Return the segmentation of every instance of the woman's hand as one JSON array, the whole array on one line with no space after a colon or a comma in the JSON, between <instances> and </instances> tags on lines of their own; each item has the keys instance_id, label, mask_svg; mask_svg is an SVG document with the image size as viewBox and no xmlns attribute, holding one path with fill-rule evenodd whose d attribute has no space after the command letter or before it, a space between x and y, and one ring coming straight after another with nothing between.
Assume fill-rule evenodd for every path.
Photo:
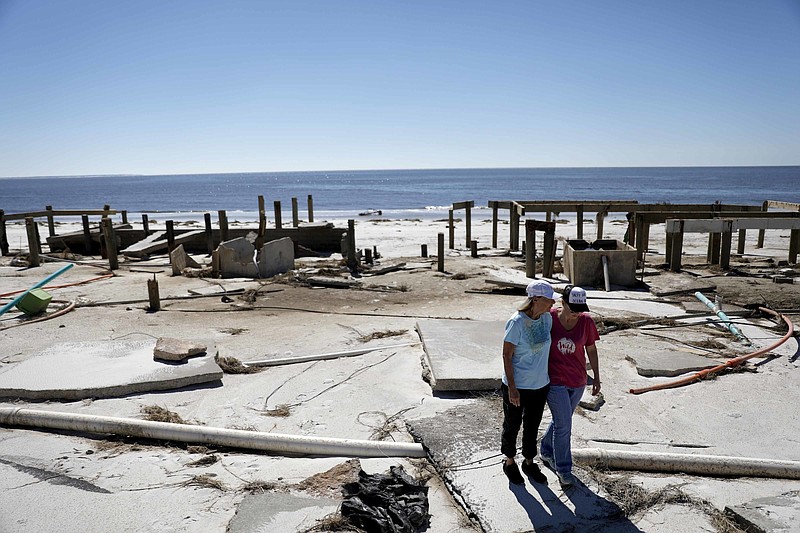
<instances>
[{"instance_id":1,"label":"woman's hand","mask_svg":"<svg viewBox=\"0 0 800 533\"><path fill-rule=\"evenodd\" d=\"M596 396L600 394L601 384L601 383L598 379L594 379L592 385L592 391L591 395Z\"/></svg>"},{"instance_id":2,"label":"woman's hand","mask_svg":"<svg viewBox=\"0 0 800 533\"><path fill-rule=\"evenodd\" d=\"M508 392L509 398L510 403L516 407L520 407L520 394L518 390L515 386L509 386Z\"/></svg>"}]
</instances>

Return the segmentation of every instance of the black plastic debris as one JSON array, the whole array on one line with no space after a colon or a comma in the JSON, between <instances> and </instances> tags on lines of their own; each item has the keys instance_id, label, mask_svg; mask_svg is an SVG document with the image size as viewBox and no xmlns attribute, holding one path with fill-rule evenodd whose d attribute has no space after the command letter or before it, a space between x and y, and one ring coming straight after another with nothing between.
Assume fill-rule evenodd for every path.
<instances>
[{"instance_id":1,"label":"black plastic debris","mask_svg":"<svg viewBox=\"0 0 800 533\"><path fill-rule=\"evenodd\" d=\"M426 487L409 476L401 466L391 466L388 474L368 475L361 469L358 482L348 483L343 486L344 501L341 506L341 513L353 524L370 533L414 533L428 527L430 516Z\"/></svg>"}]
</instances>

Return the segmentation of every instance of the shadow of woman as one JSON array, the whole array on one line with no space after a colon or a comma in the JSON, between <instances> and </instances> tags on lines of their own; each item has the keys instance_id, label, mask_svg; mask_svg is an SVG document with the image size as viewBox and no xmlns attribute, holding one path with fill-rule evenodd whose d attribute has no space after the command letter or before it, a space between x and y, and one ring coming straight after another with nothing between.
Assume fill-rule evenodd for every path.
<instances>
[{"instance_id":1,"label":"shadow of woman","mask_svg":"<svg viewBox=\"0 0 800 533\"><path fill-rule=\"evenodd\" d=\"M508 485L519 503L525 510L534 530L575 531L607 531L617 533L641 533L640 529L631 522L617 505L596 494L581 482L565 490L561 497L545 484L535 483L531 485L538 495L538 498L528 490L526 485ZM574 511L567 506L562 499L565 495L574 506Z\"/></svg>"}]
</instances>

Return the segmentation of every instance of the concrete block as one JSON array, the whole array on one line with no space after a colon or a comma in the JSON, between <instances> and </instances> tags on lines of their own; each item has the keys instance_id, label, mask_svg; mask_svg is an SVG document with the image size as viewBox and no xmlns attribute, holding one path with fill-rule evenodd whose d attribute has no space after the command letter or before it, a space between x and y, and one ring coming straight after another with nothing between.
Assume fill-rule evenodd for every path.
<instances>
[{"instance_id":1,"label":"concrete block","mask_svg":"<svg viewBox=\"0 0 800 533\"><path fill-rule=\"evenodd\" d=\"M502 372L502 341L504 334L505 321L460 321L428 319L417 321L416 327L422 340L431 374L430 381L432 389L437 391L494 390L500 388Z\"/></svg>"},{"instance_id":2,"label":"concrete block","mask_svg":"<svg viewBox=\"0 0 800 533\"><path fill-rule=\"evenodd\" d=\"M773 497L759 498L737 506L727 506L724 511L747 531L754 531L768 533L774 533L800 530L800 491L792 491Z\"/></svg>"},{"instance_id":3,"label":"concrete block","mask_svg":"<svg viewBox=\"0 0 800 533\"><path fill-rule=\"evenodd\" d=\"M241 277L256 278L259 274L258 266L255 260L255 251L254 247L246 237L242 237L221 243L217 249L220 266L220 275L224 278L230 278Z\"/></svg>"},{"instance_id":4,"label":"concrete block","mask_svg":"<svg viewBox=\"0 0 800 533\"><path fill-rule=\"evenodd\" d=\"M569 278L572 284L581 286L600 287L604 286L604 278L602 262L602 257L606 255L608 263L610 281L611 285L628 286L636 285L636 249L618 240L597 240L590 244L582 240L569 240L565 246L563 260L564 272Z\"/></svg>"},{"instance_id":5,"label":"concrete block","mask_svg":"<svg viewBox=\"0 0 800 533\"><path fill-rule=\"evenodd\" d=\"M259 273L262 278L271 277L294 269L294 244L290 237L285 237L280 239L275 240L265 243L258 255L258 261Z\"/></svg>"},{"instance_id":6,"label":"concrete block","mask_svg":"<svg viewBox=\"0 0 800 533\"><path fill-rule=\"evenodd\" d=\"M176 247L170 254L170 261L172 268L172 276L181 275L184 269L188 267L195 268L200 268L199 264L185 252L183 245L181 244Z\"/></svg>"},{"instance_id":7,"label":"concrete block","mask_svg":"<svg viewBox=\"0 0 800 533\"><path fill-rule=\"evenodd\" d=\"M158 360L173 361L182 361L193 356L205 353L208 347L204 344L172 338L162 337L157 340L154 350L154 359Z\"/></svg>"},{"instance_id":8,"label":"concrete block","mask_svg":"<svg viewBox=\"0 0 800 533\"><path fill-rule=\"evenodd\" d=\"M638 374L647 377L672 377L717 366L719 362L709 358L677 351L644 352L626 358L635 365Z\"/></svg>"}]
</instances>

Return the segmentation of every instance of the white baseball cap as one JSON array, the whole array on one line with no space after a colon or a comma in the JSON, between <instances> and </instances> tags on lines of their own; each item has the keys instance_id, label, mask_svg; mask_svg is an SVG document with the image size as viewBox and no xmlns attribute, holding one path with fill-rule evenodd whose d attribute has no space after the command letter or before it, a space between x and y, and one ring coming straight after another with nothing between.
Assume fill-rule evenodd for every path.
<instances>
[{"instance_id":1,"label":"white baseball cap","mask_svg":"<svg viewBox=\"0 0 800 533\"><path fill-rule=\"evenodd\" d=\"M554 291L551 285L547 281L541 280L534 280L526 286L526 293L528 298L543 297L554 300Z\"/></svg>"}]
</instances>

